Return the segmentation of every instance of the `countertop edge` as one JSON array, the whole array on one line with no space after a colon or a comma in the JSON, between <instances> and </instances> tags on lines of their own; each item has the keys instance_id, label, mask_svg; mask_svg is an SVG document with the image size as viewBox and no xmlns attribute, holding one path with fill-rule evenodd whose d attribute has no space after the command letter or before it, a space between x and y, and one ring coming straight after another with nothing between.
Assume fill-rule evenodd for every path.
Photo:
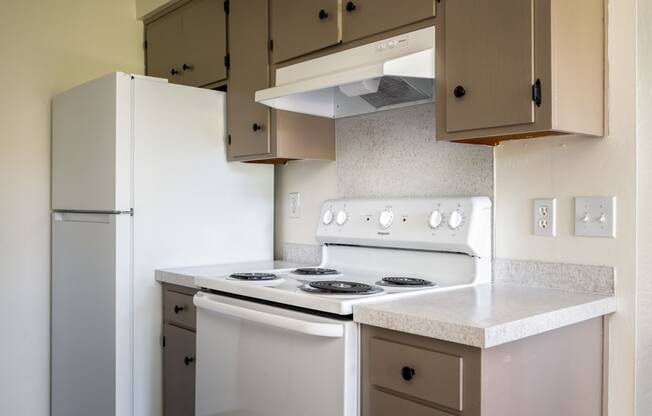
<instances>
[{"instance_id":1,"label":"countertop edge","mask_svg":"<svg viewBox=\"0 0 652 416\"><path fill-rule=\"evenodd\" d=\"M481 348L489 348L515 341L613 313L617 310L617 300L613 296L587 302L561 309L535 315L521 319L486 327L414 316L397 312L380 311L373 308L373 304L367 305L360 305L354 309L354 321L359 323L426 337ZM409 320L409 325L404 324Z\"/></svg>"},{"instance_id":2,"label":"countertop edge","mask_svg":"<svg viewBox=\"0 0 652 416\"><path fill-rule=\"evenodd\" d=\"M169 272L162 270L155 270L155 280L161 283L165 283L196 289L200 288L194 284L194 276L180 274Z\"/></svg>"},{"instance_id":3,"label":"countertop edge","mask_svg":"<svg viewBox=\"0 0 652 416\"><path fill-rule=\"evenodd\" d=\"M482 348L489 348L526 338L607 315L616 312L617 308L617 301L615 297L608 297L545 313L532 316L527 318L485 328L484 342Z\"/></svg>"}]
</instances>

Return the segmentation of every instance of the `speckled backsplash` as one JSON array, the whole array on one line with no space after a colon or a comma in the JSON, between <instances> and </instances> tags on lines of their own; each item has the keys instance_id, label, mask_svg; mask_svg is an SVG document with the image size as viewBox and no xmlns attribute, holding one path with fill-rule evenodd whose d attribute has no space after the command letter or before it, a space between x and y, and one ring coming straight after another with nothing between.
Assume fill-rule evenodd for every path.
<instances>
[{"instance_id":1,"label":"speckled backsplash","mask_svg":"<svg viewBox=\"0 0 652 416\"><path fill-rule=\"evenodd\" d=\"M588 265L531 261L497 258L493 261L493 279L495 283L520 285L592 293L607 295L614 295L615 289L615 268L611 266Z\"/></svg>"},{"instance_id":2,"label":"speckled backsplash","mask_svg":"<svg viewBox=\"0 0 652 416\"><path fill-rule=\"evenodd\" d=\"M444 142L435 140L435 108L433 104L424 104L350 118L336 120L337 193L339 197L412 197L435 196L488 196L494 198L493 147Z\"/></svg>"}]
</instances>

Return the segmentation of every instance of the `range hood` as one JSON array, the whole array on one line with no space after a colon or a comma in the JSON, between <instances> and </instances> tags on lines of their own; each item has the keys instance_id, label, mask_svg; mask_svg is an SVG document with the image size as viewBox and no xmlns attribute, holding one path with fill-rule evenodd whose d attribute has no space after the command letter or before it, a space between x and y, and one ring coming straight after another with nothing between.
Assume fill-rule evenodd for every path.
<instances>
[{"instance_id":1,"label":"range hood","mask_svg":"<svg viewBox=\"0 0 652 416\"><path fill-rule=\"evenodd\" d=\"M257 91L255 95L255 101L276 109L332 118L340 118L434 101L435 55L434 51L435 35L435 27L423 29L277 69L275 87Z\"/></svg>"}]
</instances>

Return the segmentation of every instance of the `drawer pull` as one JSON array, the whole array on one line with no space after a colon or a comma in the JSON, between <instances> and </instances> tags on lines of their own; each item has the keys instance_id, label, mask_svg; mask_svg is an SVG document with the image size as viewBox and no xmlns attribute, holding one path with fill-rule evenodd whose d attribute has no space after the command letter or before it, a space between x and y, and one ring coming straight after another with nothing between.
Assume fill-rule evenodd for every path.
<instances>
[{"instance_id":1,"label":"drawer pull","mask_svg":"<svg viewBox=\"0 0 652 416\"><path fill-rule=\"evenodd\" d=\"M185 309L183 306L175 305L174 310L175 314L179 314L181 312Z\"/></svg>"},{"instance_id":2,"label":"drawer pull","mask_svg":"<svg viewBox=\"0 0 652 416\"><path fill-rule=\"evenodd\" d=\"M402 378L406 381L410 381L415 375L415 370L412 368L406 366L401 369L401 374Z\"/></svg>"},{"instance_id":3,"label":"drawer pull","mask_svg":"<svg viewBox=\"0 0 652 416\"><path fill-rule=\"evenodd\" d=\"M460 85L459 85L454 88L453 93L456 98L460 98L466 95L466 91L464 87Z\"/></svg>"},{"instance_id":4,"label":"drawer pull","mask_svg":"<svg viewBox=\"0 0 652 416\"><path fill-rule=\"evenodd\" d=\"M186 356L185 358L184 356L184 362L186 366L187 366L194 362L195 361L194 357L190 357Z\"/></svg>"}]
</instances>

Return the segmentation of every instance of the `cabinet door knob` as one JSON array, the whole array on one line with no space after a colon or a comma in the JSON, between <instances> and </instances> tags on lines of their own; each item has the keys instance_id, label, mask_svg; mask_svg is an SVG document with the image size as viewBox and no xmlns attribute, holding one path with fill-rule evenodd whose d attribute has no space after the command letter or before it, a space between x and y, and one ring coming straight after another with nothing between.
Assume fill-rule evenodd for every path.
<instances>
[{"instance_id":1,"label":"cabinet door knob","mask_svg":"<svg viewBox=\"0 0 652 416\"><path fill-rule=\"evenodd\" d=\"M254 132L261 131L263 129L263 125L255 123L253 123L252 128L252 129Z\"/></svg>"},{"instance_id":2,"label":"cabinet door knob","mask_svg":"<svg viewBox=\"0 0 652 416\"><path fill-rule=\"evenodd\" d=\"M175 314L177 314L184 310L185 308L183 306L175 305L174 310Z\"/></svg>"},{"instance_id":3,"label":"cabinet door knob","mask_svg":"<svg viewBox=\"0 0 652 416\"><path fill-rule=\"evenodd\" d=\"M410 381L415 375L415 370L412 368L406 366L401 369L401 374L402 378L406 381Z\"/></svg>"},{"instance_id":4,"label":"cabinet door knob","mask_svg":"<svg viewBox=\"0 0 652 416\"><path fill-rule=\"evenodd\" d=\"M187 356L185 357L184 358L184 362L187 367L189 365L195 361L194 357L191 357Z\"/></svg>"},{"instance_id":5,"label":"cabinet door knob","mask_svg":"<svg viewBox=\"0 0 652 416\"><path fill-rule=\"evenodd\" d=\"M328 14L324 9L321 9L318 14L319 19L322 20L327 19L329 15Z\"/></svg>"},{"instance_id":6,"label":"cabinet door knob","mask_svg":"<svg viewBox=\"0 0 652 416\"><path fill-rule=\"evenodd\" d=\"M185 71L189 70L193 70L194 68L194 66L189 64L185 64L185 62L182 67L183 70Z\"/></svg>"},{"instance_id":7,"label":"cabinet door knob","mask_svg":"<svg viewBox=\"0 0 652 416\"><path fill-rule=\"evenodd\" d=\"M466 91L464 87L460 85L459 85L454 88L453 93L455 97L459 98L463 97L466 93Z\"/></svg>"},{"instance_id":8,"label":"cabinet door knob","mask_svg":"<svg viewBox=\"0 0 652 416\"><path fill-rule=\"evenodd\" d=\"M356 10L356 5L352 1L348 1L346 5L346 10L347 12L351 12L355 10Z\"/></svg>"},{"instance_id":9,"label":"cabinet door knob","mask_svg":"<svg viewBox=\"0 0 652 416\"><path fill-rule=\"evenodd\" d=\"M173 68L170 71L170 73L172 76L177 75L180 73L177 69Z\"/></svg>"}]
</instances>

